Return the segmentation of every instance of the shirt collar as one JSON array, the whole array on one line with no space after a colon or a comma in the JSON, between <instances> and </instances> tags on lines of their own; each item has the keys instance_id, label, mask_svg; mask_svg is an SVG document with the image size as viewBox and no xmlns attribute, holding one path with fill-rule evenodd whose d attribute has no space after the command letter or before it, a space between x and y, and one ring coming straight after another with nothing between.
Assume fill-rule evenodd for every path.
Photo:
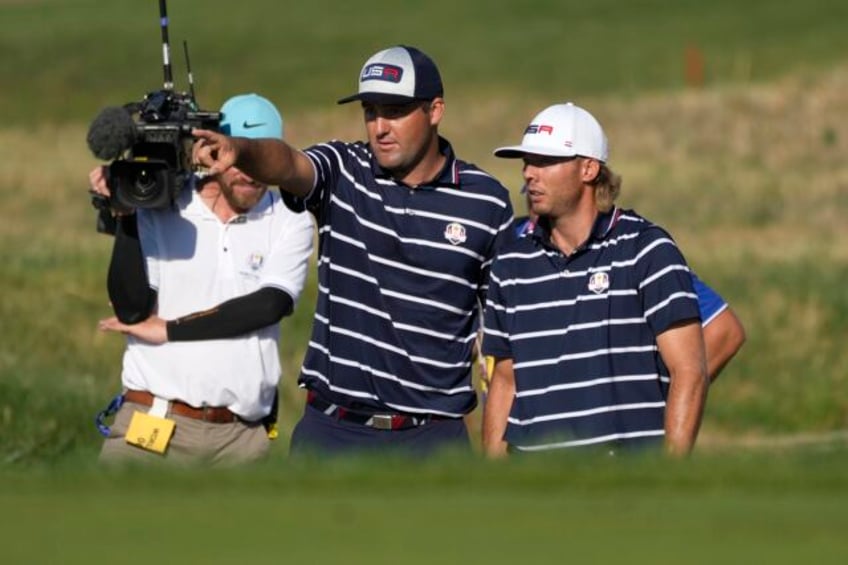
<instances>
[{"instance_id":1,"label":"shirt collar","mask_svg":"<svg viewBox=\"0 0 848 565\"><path fill-rule=\"evenodd\" d=\"M438 172L434 178L427 182L421 183L420 188L428 188L436 186L444 186L452 188L460 188L458 165L455 155L450 142L439 135L439 151L446 159L442 169ZM390 173L381 168L372 152L370 160L372 169L376 177L393 180L399 184L403 184L391 177Z\"/></svg>"},{"instance_id":2,"label":"shirt collar","mask_svg":"<svg viewBox=\"0 0 848 565\"><path fill-rule=\"evenodd\" d=\"M576 249L583 249L590 241L601 241L610 233L617 223L621 216L621 208L615 207L610 211L605 213L599 212L595 219L588 239ZM537 221L533 230L531 233L533 238L548 246L552 246L551 241L551 231L550 222L547 217L540 217Z\"/></svg>"},{"instance_id":3,"label":"shirt collar","mask_svg":"<svg viewBox=\"0 0 848 565\"><path fill-rule=\"evenodd\" d=\"M269 186L266 191L261 200L247 212L239 216L249 219L253 219L268 215L273 213L275 203L271 192L273 188Z\"/></svg>"}]
</instances>

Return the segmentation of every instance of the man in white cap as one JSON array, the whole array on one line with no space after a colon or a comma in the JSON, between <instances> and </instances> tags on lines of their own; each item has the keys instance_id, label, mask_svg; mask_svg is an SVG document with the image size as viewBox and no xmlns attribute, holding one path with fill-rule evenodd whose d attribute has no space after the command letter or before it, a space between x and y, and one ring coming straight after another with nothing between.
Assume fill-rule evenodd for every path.
<instances>
[{"instance_id":1,"label":"man in white cap","mask_svg":"<svg viewBox=\"0 0 848 565\"><path fill-rule=\"evenodd\" d=\"M280 318L291 313L304 285L314 237L310 216L291 212L267 186L235 168L203 178L194 177L169 209L142 209L119 218L108 280L109 293L116 316L100 321L100 329L127 334L122 377L123 391L106 411L117 412L111 430L98 416L98 427L106 437L100 460L159 460L223 463L246 462L260 458L268 451L269 439L266 427L275 407L280 371L278 348ZM282 139L283 119L270 101L254 93L233 97L222 106L222 131L253 138ZM92 191L108 197L110 193L101 166L90 173Z\"/></svg>"},{"instance_id":2,"label":"man in white cap","mask_svg":"<svg viewBox=\"0 0 848 565\"><path fill-rule=\"evenodd\" d=\"M449 142L437 134L446 106L441 78L434 61L415 47L397 46L382 50L367 60L359 73L358 92L338 102L360 101L363 110L368 142L347 143L334 141L299 150L279 140L253 140L199 131L193 158L216 172L234 166L263 181L279 185L291 207L311 210L319 225L319 294L312 334L299 381L308 391L307 407L292 436L292 453L397 450L421 454L448 447L470 447L463 419L476 405L476 395L471 383L472 351L478 326L478 303L485 295L491 261L501 241L512 239L512 210L507 189L479 168L456 158Z\"/></svg>"},{"instance_id":3,"label":"man in white cap","mask_svg":"<svg viewBox=\"0 0 848 565\"><path fill-rule=\"evenodd\" d=\"M734 311L721 295L691 271L693 286L697 295L702 327L704 335L708 375L712 384L725 367L739 351L747 340L744 327ZM522 237L533 232L537 218L532 212L528 203L527 208L531 213L526 216L516 218L515 223L516 236ZM486 391L487 381L493 361L491 358L486 358L486 364L481 382L482 390ZM520 191L527 200L527 189L526 184Z\"/></svg>"},{"instance_id":4,"label":"man in white cap","mask_svg":"<svg viewBox=\"0 0 848 565\"><path fill-rule=\"evenodd\" d=\"M484 414L483 441L487 454L496 458L510 451L525 452L593 446L610 452L663 442L670 453L687 454L696 440L708 387L704 347L697 298L686 261L667 232L631 211L615 207L622 180L609 169L607 139L598 121L587 111L569 102L544 109L527 127L521 145L496 149L495 156L523 159L523 172L532 213L540 217L533 231L500 251L493 266L485 313L484 353L496 359Z\"/></svg>"}]
</instances>

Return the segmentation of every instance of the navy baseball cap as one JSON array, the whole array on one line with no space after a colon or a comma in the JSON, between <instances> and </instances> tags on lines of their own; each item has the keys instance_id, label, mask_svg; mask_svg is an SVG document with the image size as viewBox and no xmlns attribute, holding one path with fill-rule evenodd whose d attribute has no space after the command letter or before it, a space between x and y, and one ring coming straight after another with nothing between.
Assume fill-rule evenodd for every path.
<instances>
[{"instance_id":1,"label":"navy baseball cap","mask_svg":"<svg viewBox=\"0 0 848 565\"><path fill-rule=\"evenodd\" d=\"M443 96L443 87L441 77L437 67L431 58L416 48L400 45L380 51L367 60L360 73L358 93L338 100L338 105L357 100L381 104L402 104L417 100L429 100Z\"/></svg>"},{"instance_id":2,"label":"navy baseball cap","mask_svg":"<svg viewBox=\"0 0 848 565\"><path fill-rule=\"evenodd\" d=\"M253 93L233 96L225 102L221 108L222 118L220 129L222 133L231 136L254 138L283 138L283 120L277 108L268 99Z\"/></svg>"}]
</instances>

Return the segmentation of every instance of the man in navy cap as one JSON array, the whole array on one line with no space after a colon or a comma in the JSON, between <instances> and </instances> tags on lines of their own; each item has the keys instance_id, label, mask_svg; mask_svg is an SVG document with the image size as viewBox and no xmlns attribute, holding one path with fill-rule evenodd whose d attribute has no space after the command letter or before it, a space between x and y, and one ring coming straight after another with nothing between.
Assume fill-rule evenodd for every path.
<instances>
[{"instance_id":1,"label":"man in navy cap","mask_svg":"<svg viewBox=\"0 0 848 565\"><path fill-rule=\"evenodd\" d=\"M361 102L368 142L327 142L300 151L280 140L253 140L199 130L193 158L217 173L235 166L261 181L280 185L291 208L311 210L319 225L319 294L312 333L299 381L309 392L304 416L293 431L292 451L340 452L350 450L403 450L418 454L456 445L467 450L469 443L463 417L476 407L476 395L471 382L472 351L478 326L478 304L485 296L491 259L503 240L512 239L512 210L507 189L482 170L457 158L449 142L437 134L445 111L443 84L435 63L414 47L396 46L378 52L366 61L360 72L357 92L338 103Z\"/></svg>"},{"instance_id":2,"label":"man in navy cap","mask_svg":"<svg viewBox=\"0 0 848 565\"><path fill-rule=\"evenodd\" d=\"M111 404L118 411L110 430L101 420L98 427L106 436L100 458L108 461L128 459L225 463L253 461L268 451L267 419L274 409L280 373L278 346L280 318L290 314L304 286L308 260L312 252L313 228L309 215L294 213L282 204L279 195L244 172L234 167L204 178L194 177L169 209L142 209L119 218L108 279L109 292L116 316L100 321L100 329L127 334L122 376L123 392ZM271 102L255 93L233 97L222 106L222 130L245 137L282 139L282 117ZM108 197L110 192L101 166L91 172L92 191Z\"/></svg>"}]
</instances>

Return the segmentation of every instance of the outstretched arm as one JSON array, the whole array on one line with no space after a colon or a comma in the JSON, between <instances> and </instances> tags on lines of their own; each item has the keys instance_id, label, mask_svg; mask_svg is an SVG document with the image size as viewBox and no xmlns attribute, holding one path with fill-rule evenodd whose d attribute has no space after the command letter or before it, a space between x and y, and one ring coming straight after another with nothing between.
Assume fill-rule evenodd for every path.
<instances>
[{"instance_id":1,"label":"outstretched arm","mask_svg":"<svg viewBox=\"0 0 848 565\"><path fill-rule=\"evenodd\" d=\"M207 168L210 174L220 173L234 166L258 181L266 184L278 186L283 190L299 197L304 197L313 189L315 178L315 171L308 157L303 153L282 140L274 139L251 139L240 137L231 137L212 131L195 129L191 133L196 139L193 149L193 163Z\"/></svg>"},{"instance_id":2,"label":"outstretched arm","mask_svg":"<svg viewBox=\"0 0 848 565\"><path fill-rule=\"evenodd\" d=\"M152 344L160 344L169 341L193 341L230 338L254 331L275 323L293 311L293 300L289 294L277 288L265 287L252 293L229 300L209 310L193 313L174 320L168 321L154 315L139 323L125 324L114 317L101 320L98 326L102 331L113 331L127 334Z\"/></svg>"}]
</instances>

